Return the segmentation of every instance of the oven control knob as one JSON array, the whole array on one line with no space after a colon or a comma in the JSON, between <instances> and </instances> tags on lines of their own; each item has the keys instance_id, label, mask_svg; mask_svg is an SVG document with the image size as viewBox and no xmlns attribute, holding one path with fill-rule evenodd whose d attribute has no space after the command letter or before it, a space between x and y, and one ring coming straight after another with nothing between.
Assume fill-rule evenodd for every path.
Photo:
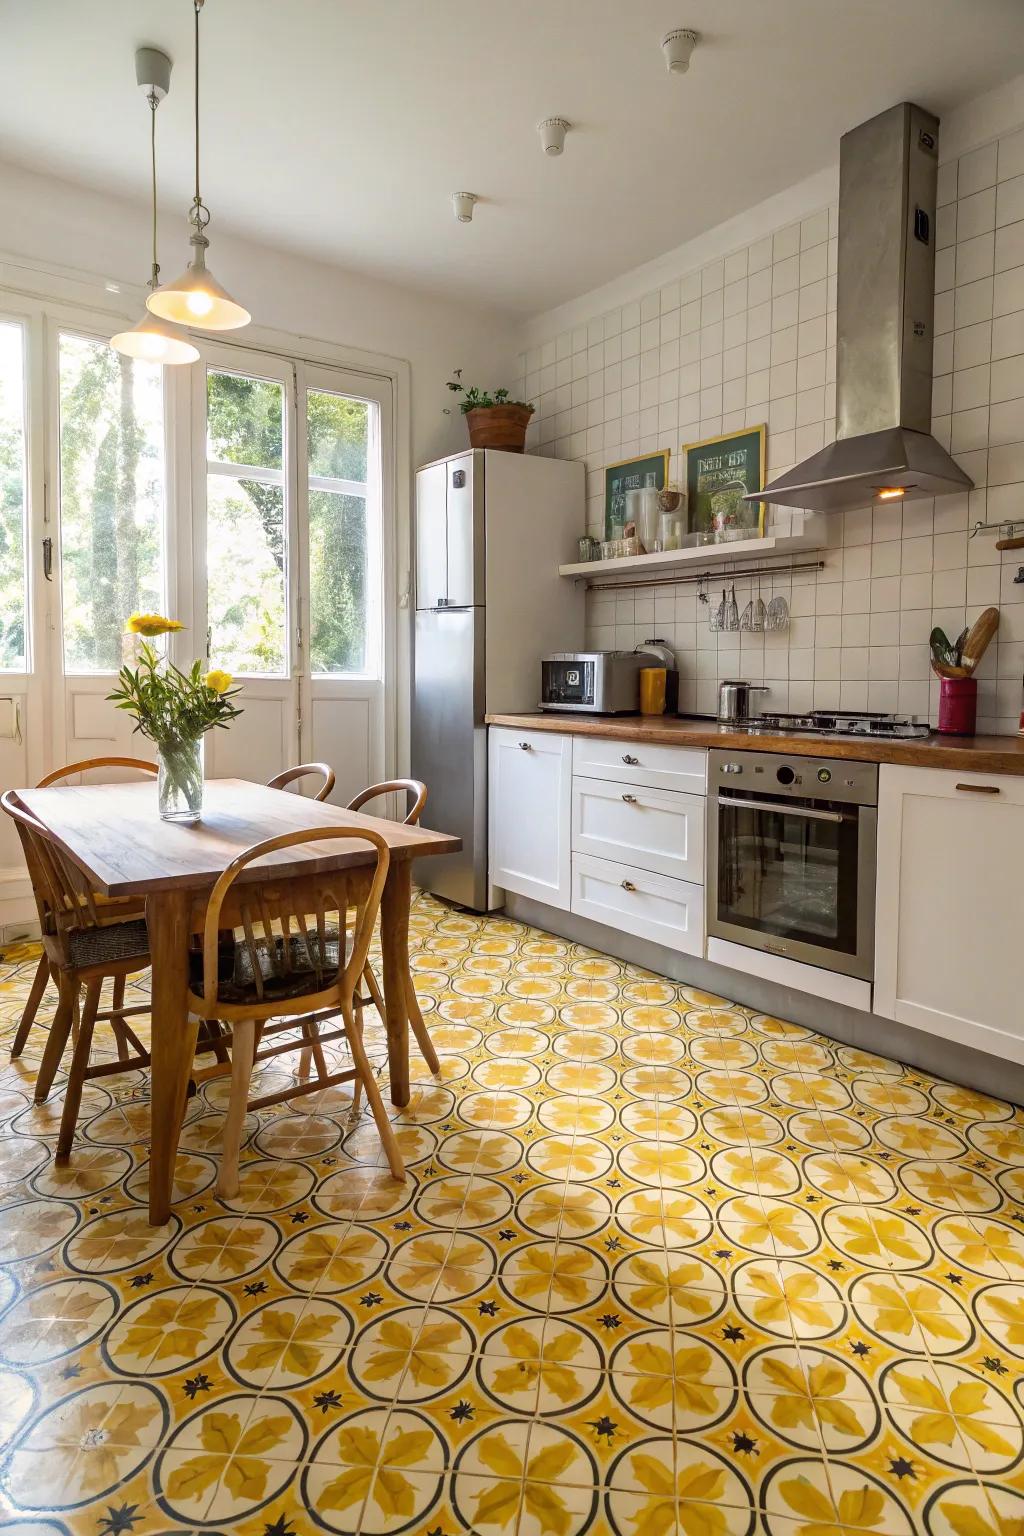
<instances>
[{"instance_id":1,"label":"oven control knob","mask_svg":"<svg viewBox=\"0 0 1024 1536\"><path fill-rule=\"evenodd\" d=\"M794 770L787 765L783 765L778 768L776 775L777 779L780 784L789 785L793 783L796 776Z\"/></svg>"},{"instance_id":2,"label":"oven control knob","mask_svg":"<svg viewBox=\"0 0 1024 1536\"><path fill-rule=\"evenodd\" d=\"M720 766L722 773L729 774L737 774L742 772L742 766L736 763L726 763Z\"/></svg>"}]
</instances>

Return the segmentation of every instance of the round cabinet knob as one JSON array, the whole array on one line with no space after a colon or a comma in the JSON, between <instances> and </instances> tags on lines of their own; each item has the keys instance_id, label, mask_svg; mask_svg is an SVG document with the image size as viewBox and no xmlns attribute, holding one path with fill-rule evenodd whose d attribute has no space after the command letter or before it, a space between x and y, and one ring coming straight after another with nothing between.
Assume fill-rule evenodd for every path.
<instances>
[{"instance_id":1,"label":"round cabinet knob","mask_svg":"<svg viewBox=\"0 0 1024 1536\"><path fill-rule=\"evenodd\" d=\"M531 744L527 742L519 742L518 745L520 750L528 751L531 750Z\"/></svg>"},{"instance_id":2,"label":"round cabinet knob","mask_svg":"<svg viewBox=\"0 0 1024 1536\"><path fill-rule=\"evenodd\" d=\"M639 764L639 760L637 757L626 754L622 758L623 763L630 766L635 766Z\"/></svg>"},{"instance_id":3,"label":"round cabinet knob","mask_svg":"<svg viewBox=\"0 0 1024 1536\"><path fill-rule=\"evenodd\" d=\"M621 797L624 802L631 804L636 803L636 796L625 792Z\"/></svg>"},{"instance_id":4,"label":"round cabinet knob","mask_svg":"<svg viewBox=\"0 0 1024 1536\"><path fill-rule=\"evenodd\" d=\"M636 892L636 887L634 883L628 880L623 880L621 883L621 888L628 892Z\"/></svg>"}]
</instances>

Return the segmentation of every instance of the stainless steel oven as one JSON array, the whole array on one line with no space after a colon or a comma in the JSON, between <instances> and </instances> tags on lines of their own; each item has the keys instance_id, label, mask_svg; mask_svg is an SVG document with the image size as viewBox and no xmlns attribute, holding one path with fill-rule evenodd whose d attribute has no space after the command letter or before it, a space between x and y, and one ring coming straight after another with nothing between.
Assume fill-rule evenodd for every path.
<instances>
[{"instance_id":1,"label":"stainless steel oven","mask_svg":"<svg viewBox=\"0 0 1024 1536\"><path fill-rule=\"evenodd\" d=\"M708 935L866 980L872 978L878 770L873 763L754 752L713 750L709 752L707 918Z\"/></svg>"}]
</instances>

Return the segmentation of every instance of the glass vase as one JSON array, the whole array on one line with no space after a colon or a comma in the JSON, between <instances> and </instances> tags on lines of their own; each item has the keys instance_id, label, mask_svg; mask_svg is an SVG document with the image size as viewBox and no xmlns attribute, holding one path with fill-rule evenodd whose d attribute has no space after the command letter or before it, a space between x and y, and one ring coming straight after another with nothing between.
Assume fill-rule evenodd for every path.
<instances>
[{"instance_id":1,"label":"glass vase","mask_svg":"<svg viewBox=\"0 0 1024 1536\"><path fill-rule=\"evenodd\" d=\"M202 811L204 776L204 738L161 744L158 749L158 804L160 817L165 820L181 823L195 823L200 820Z\"/></svg>"}]
</instances>

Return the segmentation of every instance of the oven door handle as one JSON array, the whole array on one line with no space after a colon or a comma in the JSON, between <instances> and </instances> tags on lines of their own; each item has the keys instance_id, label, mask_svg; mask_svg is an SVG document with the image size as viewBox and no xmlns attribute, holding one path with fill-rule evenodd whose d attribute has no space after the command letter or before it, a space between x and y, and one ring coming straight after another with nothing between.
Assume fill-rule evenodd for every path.
<instances>
[{"instance_id":1,"label":"oven door handle","mask_svg":"<svg viewBox=\"0 0 1024 1536\"><path fill-rule=\"evenodd\" d=\"M793 803L762 801L737 797L719 797L717 801L719 808L731 807L782 813L802 818L818 820L834 823L841 823L844 819L843 813L794 805Z\"/></svg>"}]
</instances>

